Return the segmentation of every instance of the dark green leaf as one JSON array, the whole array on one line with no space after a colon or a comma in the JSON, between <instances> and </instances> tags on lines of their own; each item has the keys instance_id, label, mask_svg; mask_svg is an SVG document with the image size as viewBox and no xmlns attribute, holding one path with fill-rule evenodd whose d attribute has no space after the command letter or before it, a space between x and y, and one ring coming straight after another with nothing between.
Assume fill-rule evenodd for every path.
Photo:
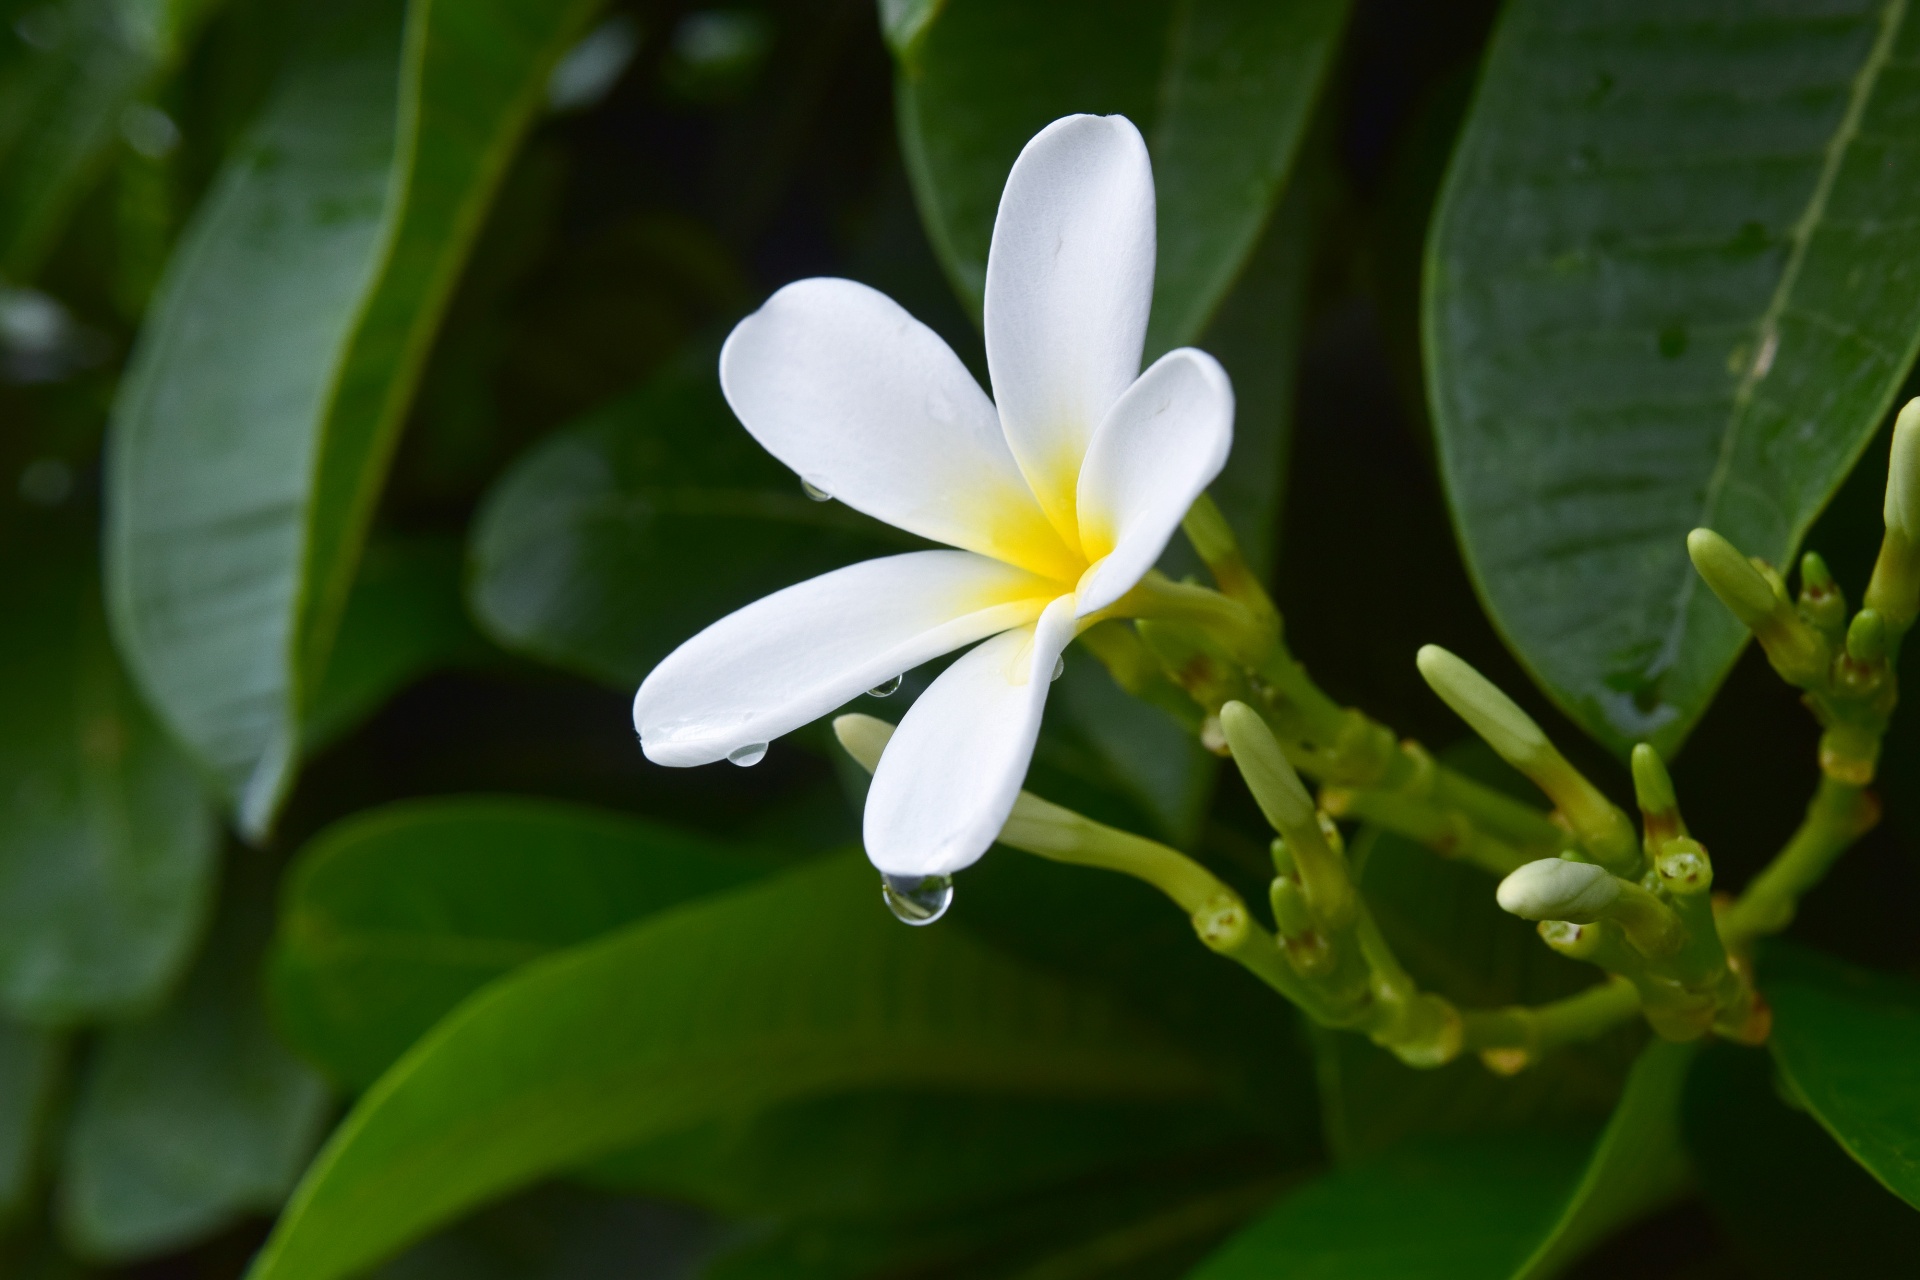
<instances>
[{"instance_id":1,"label":"dark green leaf","mask_svg":"<svg viewBox=\"0 0 1920 1280\"><path fill-rule=\"evenodd\" d=\"M313 753L353 728L399 689L438 667L482 660L488 649L468 619L462 592L463 555L459 544L447 538L379 539L367 548L321 682L304 725L305 751Z\"/></svg>"},{"instance_id":2,"label":"dark green leaf","mask_svg":"<svg viewBox=\"0 0 1920 1280\"><path fill-rule=\"evenodd\" d=\"M1019 1194L1112 1167L1233 1145L1243 1128L1220 1108L993 1097L955 1093L909 1093L896 1090L845 1095L791 1104L760 1115L741 1115L664 1138L592 1165L587 1175L594 1183L672 1197L740 1218L907 1215Z\"/></svg>"},{"instance_id":3,"label":"dark green leaf","mask_svg":"<svg viewBox=\"0 0 1920 1280\"><path fill-rule=\"evenodd\" d=\"M808 500L793 475L768 455L737 423L720 395L714 352L696 346L643 388L537 447L504 477L490 496L473 533L473 611L501 643L624 687L634 687L670 649L719 617L775 590L857 560L920 544L841 505Z\"/></svg>"},{"instance_id":4,"label":"dark green leaf","mask_svg":"<svg viewBox=\"0 0 1920 1280\"><path fill-rule=\"evenodd\" d=\"M1253 252L1288 173L1346 17L1344 1L1169 0L1118 7L1087 0L1038 6L1011 0L955 0L915 26L911 45L901 52L898 105L902 143L931 240L960 291L978 313L993 219L1007 173L1025 141L1053 119L1076 112L1123 113L1140 126L1153 154L1159 198L1158 271L1148 344L1149 355L1196 340Z\"/></svg>"},{"instance_id":5,"label":"dark green leaf","mask_svg":"<svg viewBox=\"0 0 1920 1280\"><path fill-rule=\"evenodd\" d=\"M1232 1240L1191 1274L1196 1280L1486 1280L1508 1275L1535 1245L1579 1174L1586 1145L1577 1139L1532 1135L1414 1144L1376 1162L1322 1178L1285 1198L1270 1214Z\"/></svg>"},{"instance_id":6,"label":"dark green leaf","mask_svg":"<svg viewBox=\"0 0 1920 1280\"><path fill-rule=\"evenodd\" d=\"M1374 1161L1326 1177L1287 1197L1271 1214L1235 1239L1193 1274L1197 1280L1285 1276L1292 1280L1536 1280L1553 1275L1601 1237L1678 1194L1688 1173L1679 1138L1679 1107L1692 1047L1660 1043L1650 1047L1635 1065L1619 1104L1596 1145L1544 1133L1424 1141L1401 1147Z\"/></svg>"},{"instance_id":7,"label":"dark green leaf","mask_svg":"<svg viewBox=\"0 0 1920 1280\"><path fill-rule=\"evenodd\" d=\"M20 541L0 563L9 600L7 624L0 626L0 839L0 1004L16 1015L43 1021L71 1021L152 1004L179 977L208 910L219 842L216 824L195 772L152 719L122 673L107 634L96 578L87 551L64 540L50 545L34 538Z\"/></svg>"},{"instance_id":8,"label":"dark green leaf","mask_svg":"<svg viewBox=\"0 0 1920 1280\"><path fill-rule=\"evenodd\" d=\"M289 783L399 425L444 304L507 161L541 101L548 72L592 9L591 0L499 0L453 6L355 0L310 37L251 136L229 162L177 251L116 406L110 480L109 562L116 629L143 682L178 733L225 784L249 833L264 831Z\"/></svg>"},{"instance_id":9,"label":"dark green leaf","mask_svg":"<svg viewBox=\"0 0 1920 1280\"><path fill-rule=\"evenodd\" d=\"M486 988L456 1010L369 1091L313 1166L254 1268L254 1280L333 1280L371 1263L466 1209L540 1176L706 1120L836 1090L879 1086L1114 1098L1194 1098L1212 1090L1209 1068L1117 1014L1108 1003L998 956L954 929L908 930L879 906L871 867L848 855L663 914L604 939L551 957Z\"/></svg>"},{"instance_id":10,"label":"dark green leaf","mask_svg":"<svg viewBox=\"0 0 1920 1280\"><path fill-rule=\"evenodd\" d=\"M1905 1260L1920 1255L1920 1219L1905 1202L1889 1194L1839 1148L1811 1117L1784 1101L1767 1054L1724 1044L1708 1046L1695 1066L1685 1094L1686 1137L1704 1197L1723 1226L1723 1233L1755 1276L1767 1280L1799 1280L1812 1276L1872 1276L1898 1273Z\"/></svg>"},{"instance_id":11,"label":"dark green leaf","mask_svg":"<svg viewBox=\"0 0 1920 1280\"><path fill-rule=\"evenodd\" d=\"M36 1167L49 1109L65 1057L61 1036L43 1029L7 1022L0 1024L0 1223L10 1219L27 1205L28 1193L35 1188Z\"/></svg>"},{"instance_id":12,"label":"dark green leaf","mask_svg":"<svg viewBox=\"0 0 1920 1280\"><path fill-rule=\"evenodd\" d=\"M172 1004L152 1018L114 1028L101 1036L83 1080L66 1140L58 1203L62 1234L78 1253L99 1260L125 1260L181 1246L250 1214L277 1210L318 1138L328 1099L320 1079L283 1047L270 1030L259 988L261 953L271 921L265 867L237 866L210 943Z\"/></svg>"},{"instance_id":13,"label":"dark green leaf","mask_svg":"<svg viewBox=\"0 0 1920 1280\"><path fill-rule=\"evenodd\" d=\"M540 801L497 798L403 803L356 815L326 830L299 854L285 889L280 929L270 971L275 1017L290 1042L343 1086L358 1089L370 1084L441 1017L492 979L551 951L581 943L688 898L739 885L759 870L738 855L673 830L603 811Z\"/></svg>"},{"instance_id":14,"label":"dark green leaf","mask_svg":"<svg viewBox=\"0 0 1920 1280\"><path fill-rule=\"evenodd\" d=\"M58 0L22 12L15 27L21 45L0 69L0 276L18 280L30 278L122 130L138 138L142 129L168 128L166 123L147 124L141 113L157 110L139 101L176 63L196 28L219 0Z\"/></svg>"},{"instance_id":15,"label":"dark green leaf","mask_svg":"<svg viewBox=\"0 0 1920 1280\"><path fill-rule=\"evenodd\" d=\"M1768 950L1763 971L1763 989L1774 1010L1773 1053L1784 1081L1837 1142L1892 1192L1920 1208L1920 983L1853 968L1816 953L1780 946Z\"/></svg>"},{"instance_id":16,"label":"dark green leaf","mask_svg":"<svg viewBox=\"0 0 1920 1280\"><path fill-rule=\"evenodd\" d=\"M1470 569L1497 627L1548 693L1592 734L1619 751L1644 738L1671 752L1695 721L1732 663L1746 633L1693 574L1683 543L1691 527L1712 526L1745 550L1782 566L1873 434L1920 341L1920 227L1909 215L1920 162L1911 122L1920 110L1920 25L1905 3L1767 4L1737 8L1648 0L1605 5L1519 0L1505 8L1429 242L1426 306L1430 391L1453 513Z\"/></svg>"},{"instance_id":17,"label":"dark green leaf","mask_svg":"<svg viewBox=\"0 0 1920 1280\"><path fill-rule=\"evenodd\" d=\"M453 1229L424 1242L373 1273L374 1280L687 1280L717 1244L738 1231L680 1207L558 1186L546 1186L480 1213Z\"/></svg>"}]
</instances>

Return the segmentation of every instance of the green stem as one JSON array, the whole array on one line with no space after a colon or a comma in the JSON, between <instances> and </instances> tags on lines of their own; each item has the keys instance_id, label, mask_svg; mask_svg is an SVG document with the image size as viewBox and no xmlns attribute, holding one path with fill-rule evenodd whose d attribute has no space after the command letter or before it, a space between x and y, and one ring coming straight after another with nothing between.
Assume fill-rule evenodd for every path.
<instances>
[{"instance_id":1,"label":"green stem","mask_svg":"<svg viewBox=\"0 0 1920 1280\"><path fill-rule=\"evenodd\" d=\"M1784 930L1794 917L1800 897L1820 881L1840 854L1879 820L1878 804L1864 788L1824 775L1801 824L1775 859L1755 877L1736 902L1719 916L1720 933L1729 951L1745 955L1757 938Z\"/></svg>"},{"instance_id":2,"label":"green stem","mask_svg":"<svg viewBox=\"0 0 1920 1280\"><path fill-rule=\"evenodd\" d=\"M1564 1044L1593 1039L1632 1019L1640 1010L1640 1000L1633 984L1622 978L1614 978L1565 999L1540 1006L1514 1006L1500 1009L1464 1012L1466 1048L1485 1054L1490 1051L1524 1055L1521 1059L1508 1059L1508 1066L1517 1069L1547 1049Z\"/></svg>"}]
</instances>

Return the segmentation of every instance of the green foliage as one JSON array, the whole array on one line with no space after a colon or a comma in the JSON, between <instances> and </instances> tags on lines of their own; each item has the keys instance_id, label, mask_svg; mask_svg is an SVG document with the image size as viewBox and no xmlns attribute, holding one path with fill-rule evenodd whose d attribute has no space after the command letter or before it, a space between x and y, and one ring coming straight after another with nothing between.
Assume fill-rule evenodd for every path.
<instances>
[{"instance_id":1,"label":"green foliage","mask_svg":"<svg viewBox=\"0 0 1920 1280\"><path fill-rule=\"evenodd\" d=\"M1196 1280L1282 1275L1338 1280L1532 1278L1553 1275L1591 1242L1680 1192L1687 1173L1679 1137L1679 1107L1691 1049L1663 1043L1647 1050L1635 1066L1616 1111L1592 1147L1558 1133L1425 1140L1302 1187L1193 1273Z\"/></svg>"},{"instance_id":2,"label":"green foliage","mask_svg":"<svg viewBox=\"0 0 1920 1280\"><path fill-rule=\"evenodd\" d=\"M1835 1140L1893 1193L1920 1206L1920 1115L1910 1090L1912 1066L1920 1049L1920 989L1912 981L1855 969L1814 953L1783 948L1766 956L1765 989L1775 1011L1775 1031L1770 1043L1786 1090L1831 1133Z\"/></svg>"},{"instance_id":3,"label":"green foliage","mask_svg":"<svg viewBox=\"0 0 1920 1280\"><path fill-rule=\"evenodd\" d=\"M475 996L417 1046L360 1102L307 1175L255 1269L257 1279L348 1275L476 1203L549 1173L702 1120L838 1088L879 1085L966 1088L1017 1093L1160 1098L1204 1097L1212 1085L1205 1064L1119 1015L1110 1005L1007 960L956 933L910 934L870 908L874 876L862 858L838 857L748 888L700 902L557 955Z\"/></svg>"},{"instance_id":4,"label":"green foliage","mask_svg":"<svg viewBox=\"0 0 1920 1280\"><path fill-rule=\"evenodd\" d=\"M1806 530L1872 438L1920 343L1912 273L1920 236L1906 215L1918 160L1907 127L1920 103L1912 62L1920 35L1906 5L1859 1L1818 10L1760 6L1739 14L1653 1L1601 8L1522 0L1503 15L1431 229L1425 300L1430 389L1442 464L1466 561L1495 623L1541 686L1585 729L1619 752L1646 738L1670 753L1700 716L1746 637L1687 564L1684 535L1702 525L1786 570Z\"/></svg>"},{"instance_id":5,"label":"green foliage","mask_svg":"<svg viewBox=\"0 0 1920 1280\"><path fill-rule=\"evenodd\" d=\"M737 425L719 393L712 350L701 348L673 363L640 390L552 437L519 461L494 489L476 525L472 546L474 611L500 643L624 687L632 687L677 644L712 620L782 587L848 563L922 544L837 503L810 501L787 469L772 459ZM631 583L658 584L648 592L633 591Z\"/></svg>"},{"instance_id":6,"label":"green foliage","mask_svg":"<svg viewBox=\"0 0 1920 1280\"><path fill-rule=\"evenodd\" d=\"M543 93L547 71L576 33L590 6L503 2L479 8L362 0L336 13L308 42L254 132L227 166L177 254L115 413L109 567L116 629L144 684L178 733L223 783L247 831L266 831L298 765L300 737L337 630L379 484L434 328L492 194Z\"/></svg>"},{"instance_id":7,"label":"green foliage","mask_svg":"<svg viewBox=\"0 0 1920 1280\"><path fill-rule=\"evenodd\" d=\"M256 872L236 876L209 944L174 1000L158 1013L114 1029L100 1039L78 1087L58 1195L62 1229L73 1249L90 1258L116 1261L177 1247L252 1213L273 1212L280 1205L315 1146L328 1103L322 1082L274 1037L257 996L261 955L272 922L264 878Z\"/></svg>"},{"instance_id":8,"label":"green foliage","mask_svg":"<svg viewBox=\"0 0 1920 1280\"><path fill-rule=\"evenodd\" d=\"M741 884L760 870L733 851L656 825L584 808L500 797L406 803L360 814L326 831L302 852L287 884L272 969L272 990L280 1029L290 1042L343 1086L367 1087L441 1017L489 981L554 950L581 943L688 899Z\"/></svg>"},{"instance_id":9,"label":"green foliage","mask_svg":"<svg viewBox=\"0 0 1920 1280\"><path fill-rule=\"evenodd\" d=\"M1615 1272L1738 1280L1904 1273L1920 1244L1920 1055L1907 711L1827 756L1806 825L1813 734L1758 661L1727 678L1745 634L1687 566L1686 533L1705 524L1783 571L1824 506L1809 596L1773 603L1747 574L1749 612L1838 646L1882 528L1886 410L1914 363L1919 34L1907 0L1346 5L1342 0L745 0L710 6L635 0L0 0L0 1274L39 1280L167 1274L250 1280L795 1280L1225 1280L1254 1276L1514 1280ZM1086 634L1051 687L1026 788L1072 812L961 872L951 911L928 930L896 924L856 850L868 777L817 723L752 769L662 770L637 749L627 699L672 648L737 607L837 566L927 545L801 487L736 421L715 378L727 326L790 280L836 275L878 286L937 331L986 385L978 330L987 250L1006 172L1035 131L1071 112L1126 113L1147 137L1157 186L1159 268L1146 347L1201 346L1229 371L1237 407L1231 458L1201 507L1158 564L1181 611ZM1730 989L1704 1045L1662 1041L1578 947L1628 941L1504 915L1485 869L1580 849L1537 792L1476 747L1426 754L1459 730L1414 670L1422 643L1454 650L1537 716L1569 760L1559 801L1626 800L1623 773L1571 771L1648 738L1668 755L1689 841L1629 890L1648 947L1681 930L1682 951L1585 953L1678 991L1661 1032L1702 1033L1684 1002ZM1266 791L1295 768L1345 824L1345 859L1281 846L1221 745L1230 698L1276 731ZM1869 618L1814 709L1890 711L1920 550L1883 548ZM855 706L896 720L926 689L933 665ZM1345 868L1372 932L1302 887ZM1594 743L1525 696L1527 673Z\"/></svg>"},{"instance_id":10,"label":"green foliage","mask_svg":"<svg viewBox=\"0 0 1920 1280\"><path fill-rule=\"evenodd\" d=\"M158 1001L185 967L208 912L219 840L195 773L131 690L110 644L92 567L72 537L58 535L21 543L0 559L15 611L0 636L0 788L6 818L0 822L0 1004L13 1016L58 1023L134 1010Z\"/></svg>"}]
</instances>

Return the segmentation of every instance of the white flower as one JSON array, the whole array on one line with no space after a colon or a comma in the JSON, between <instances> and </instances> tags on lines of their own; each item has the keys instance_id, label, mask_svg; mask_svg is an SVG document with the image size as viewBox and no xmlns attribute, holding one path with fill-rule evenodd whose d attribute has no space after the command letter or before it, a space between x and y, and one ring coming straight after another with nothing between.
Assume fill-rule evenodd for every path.
<instances>
[{"instance_id":1,"label":"white flower","mask_svg":"<svg viewBox=\"0 0 1920 1280\"><path fill-rule=\"evenodd\" d=\"M750 434L805 481L851 507L956 549L913 552L852 565L775 593L713 624L665 658L638 690L633 715L648 759L677 767L753 757L765 743L950 650L984 640L940 675L908 711L877 766L863 819L867 855L885 874L941 876L977 861L1003 826L1026 775L1055 661L1081 628L1126 610L1124 598L1155 562L1190 505L1226 462L1234 404L1227 375L1208 354L1182 348L1139 371L1155 267L1154 194L1146 145L1126 118L1079 115L1054 121L1023 148L1002 195L989 254L984 303L985 350L998 409L942 340L884 295L846 279L806 279L783 288L733 330L719 358L723 392Z\"/></svg>"}]
</instances>

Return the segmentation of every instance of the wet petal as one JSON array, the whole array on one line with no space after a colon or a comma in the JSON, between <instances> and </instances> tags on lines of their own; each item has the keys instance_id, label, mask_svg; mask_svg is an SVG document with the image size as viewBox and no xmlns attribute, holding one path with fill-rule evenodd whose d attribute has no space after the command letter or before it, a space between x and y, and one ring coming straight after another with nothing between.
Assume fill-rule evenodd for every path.
<instances>
[{"instance_id":1,"label":"wet petal","mask_svg":"<svg viewBox=\"0 0 1920 1280\"><path fill-rule=\"evenodd\" d=\"M1115 405L1091 445L1079 479L1078 508L1082 542L1093 565L1079 587L1080 608L1084 614L1106 607L1130 589L1156 562L1193 501L1223 469L1231 446L1234 399L1229 378L1216 360L1201 351L1182 348L1163 356L1133 384Z\"/></svg>"},{"instance_id":2,"label":"wet petal","mask_svg":"<svg viewBox=\"0 0 1920 1280\"><path fill-rule=\"evenodd\" d=\"M883 873L904 875L947 875L976 861L994 841L1019 794L1033 751L1055 663L1075 633L1075 602L1070 594L1052 601L1036 623L992 638L967 653L941 674L911 707L883 752L869 792L863 821L868 856Z\"/></svg>"},{"instance_id":3,"label":"wet petal","mask_svg":"<svg viewBox=\"0 0 1920 1280\"><path fill-rule=\"evenodd\" d=\"M1001 199L990 248L984 298L985 343L993 389L1009 444L1048 515L1069 537L1074 536L1075 481L1082 458L1099 424L1139 371L1153 282L1155 253L1155 202L1150 161L1139 131L1125 117L1078 115L1055 121L1030 140L1013 166Z\"/></svg>"},{"instance_id":4,"label":"wet petal","mask_svg":"<svg viewBox=\"0 0 1920 1280\"><path fill-rule=\"evenodd\" d=\"M649 674L634 699L634 722L647 758L664 765L695 765L716 762L751 744L764 743L822 716L861 692L955 648L1034 620L1058 591L1057 586L1005 564L964 551L919 551L855 564L782 590L721 619L676 649Z\"/></svg>"},{"instance_id":5,"label":"wet petal","mask_svg":"<svg viewBox=\"0 0 1920 1280\"><path fill-rule=\"evenodd\" d=\"M992 403L944 341L882 293L852 281L817 277L787 285L736 326L721 353L720 377L728 402L755 439L810 485L859 510L924 537L1057 576L1065 571L1067 549L1040 511L1010 451Z\"/></svg>"}]
</instances>

